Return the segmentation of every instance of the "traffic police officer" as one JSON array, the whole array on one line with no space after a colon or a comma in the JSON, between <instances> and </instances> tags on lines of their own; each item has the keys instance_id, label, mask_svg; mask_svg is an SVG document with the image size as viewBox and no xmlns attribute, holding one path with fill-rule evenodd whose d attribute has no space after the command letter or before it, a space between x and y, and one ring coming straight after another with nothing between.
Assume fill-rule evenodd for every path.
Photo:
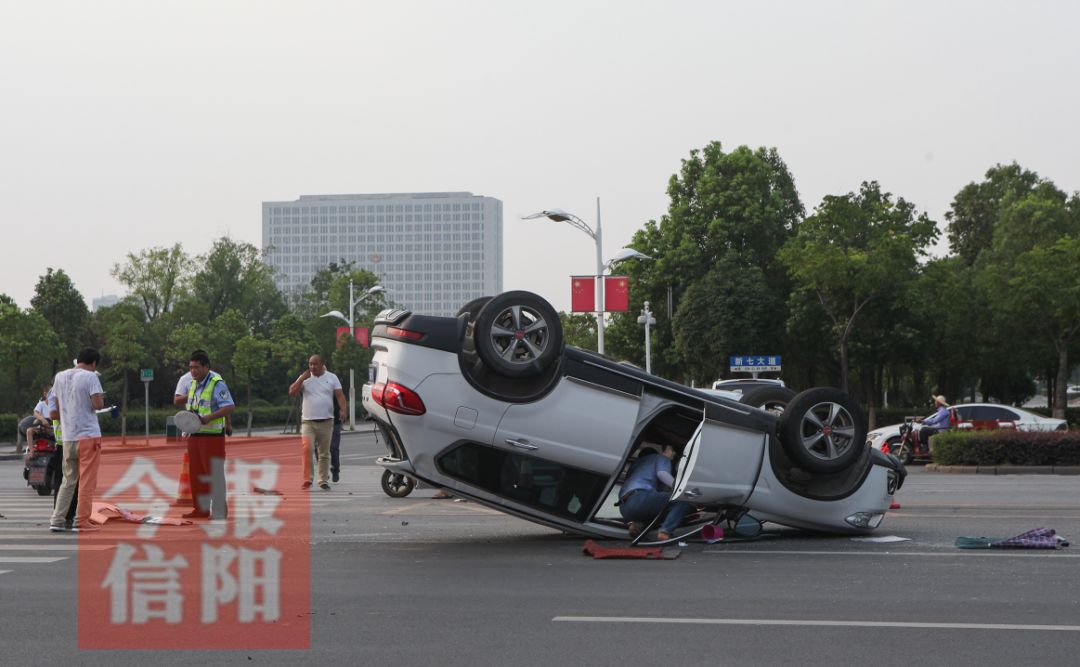
<instances>
[{"instance_id":1,"label":"traffic police officer","mask_svg":"<svg viewBox=\"0 0 1080 667\"><path fill-rule=\"evenodd\" d=\"M198 414L203 426L189 437L188 449L194 510L184 515L185 518L200 518L223 519L227 517L227 506L225 472L225 416L235 411L235 405L226 384L219 374L210 370L210 359L206 353L200 350L190 356L188 368L192 377L186 405L187 409Z\"/></svg>"}]
</instances>

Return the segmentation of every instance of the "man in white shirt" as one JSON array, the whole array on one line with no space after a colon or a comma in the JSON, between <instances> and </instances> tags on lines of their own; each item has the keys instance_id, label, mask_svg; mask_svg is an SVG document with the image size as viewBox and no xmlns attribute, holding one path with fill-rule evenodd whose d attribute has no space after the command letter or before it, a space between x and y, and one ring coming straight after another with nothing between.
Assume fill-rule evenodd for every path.
<instances>
[{"instance_id":1,"label":"man in white shirt","mask_svg":"<svg viewBox=\"0 0 1080 667\"><path fill-rule=\"evenodd\" d=\"M90 521L100 459L101 435L96 410L104 408L104 393L96 371L101 357L96 349L87 347L79 352L75 367L56 374L53 385L56 404L49 417L61 420L63 427L63 482L57 497L50 522L50 530L54 532L66 531L65 516L77 486L77 501L74 530L87 532L101 529Z\"/></svg>"},{"instance_id":2,"label":"man in white shirt","mask_svg":"<svg viewBox=\"0 0 1080 667\"><path fill-rule=\"evenodd\" d=\"M303 473L305 480L301 488L311 489L313 476L312 463L312 443L315 443L318 461L318 481L321 489L329 491L330 446L334 421L334 403L336 399L340 411L344 415L345 407L345 400L341 384L337 376L327 370L320 355L312 355L308 362L308 369L295 380L289 388L289 395L294 396L298 393L303 393L301 432Z\"/></svg>"}]
</instances>

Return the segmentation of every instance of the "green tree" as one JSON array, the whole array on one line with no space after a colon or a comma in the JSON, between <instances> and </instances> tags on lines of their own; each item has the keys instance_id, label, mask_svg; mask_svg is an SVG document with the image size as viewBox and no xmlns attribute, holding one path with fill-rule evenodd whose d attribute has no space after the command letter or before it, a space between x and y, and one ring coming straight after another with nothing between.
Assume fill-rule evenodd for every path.
<instances>
[{"instance_id":1,"label":"green tree","mask_svg":"<svg viewBox=\"0 0 1080 667\"><path fill-rule=\"evenodd\" d=\"M363 298L354 314L354 323L357 328L370 327L377 313L387 307L386 293L378 293L364 297L367 290L379 283L376 276L371 271L351 269L351 264L337 265L337 271L332 273L329 267L319 272L313 282L316 288L311 299L318 299L316 308L311 320L310 327L322 350L333 350L337 348L337 328L343 326L342 320L331 317L320 317L332 310L337 310L347 316L350 300L349 284L351 279L353 285L352 296L353 300Z\"/></svg>"},{"instance_id":2,"label":"green tree","mask_svg":"<svg viewBox=\"0 0 1080 667\"><path fill-rule=\"evenodd\" d=\"M238 309L230 308L216 318L208 328L208 339L205 345L216 370L220 373L226 375L230 381L235 374L234 355L239 341L250 334L247 322Z\"/></svg>"},{"instance_id":3,"label":"green tree","mask_svg":"<svg viewBox=\"0 0 1080 667\"><path fill-rule=\"evenodd\" d=\"M332 357L335 373L345 380L344 384L347 397L354 391L353 383L358 375L361 383L367 376L367 369L373 356L373 350L363 347L354 339L350 339L347 333L342 335L340 347L334 350ZM343 420L350 420L350 415L342 415Z\"/></svg>"},{"instance_id":4,"label":"green tree","mask_svg":"<svg viewBox=\"0 0 1080 667\"><path fill-rule=\"evenodd\" d=\"M187 323L169 332L168 343L165 350L165 360L172 368L186 372L189 358L193 351L200 349L206 351L210 356L212 369L216 362L207 345L210 338L209 326L205 324L193 323Z\"/></svg>"},{"instance_id":5,"label":"green tree","mask_svg":"<svg viewBox=\"0 0 1080 667\"><path fill-rule=\"evenodd\" d=\"M597 345L597 324L596 319L593 315L584 313L572 313L560 312L559 316L564 334L565 344L584 349L595 350Z\"/></svg>"},{"instance_id":6,"label":"green tree","mask_svg":"<svg viewBox=\"0 0 1080 667\"><path fill-rule=\"evenodd\" d=\"M142 250L138 253L128 253L126 261L122 264L114 264L110 274L127 288L132 296L142 305L146 321L153 321L164 313L169 312L176 300L183 296L192 273L192 262L179 243L169 248L159 247Z\"/></svg>"},{"instance_id":7,"label":"green tree","mask_svg":"<svg viewBox=\"0 0 1080 667\"><path fill-rule=\"evenodd\" d=\"M280 362L291 379L306 369L307 360L312 354L321 353L321 348L303 321L291 314L287 314L274 322L271 333L270 340L272 358Z\"/></svg>"},{"instance_id":8,"label":"green tree","mask_svg":"<svg viewBox=\"0 0 1080 667\"><path fill-rule=\"evenodd\" d=\"M287 311L284 299L274 283L271 267L263 261L263 253L253 245L224 237L215 242L210 252L198 258L198 269L192 281L194 297L207 306L209 319L214 319L231 308L243 314L251 330L261 332L268 331L274 321Z\"/></svg>"},{"instance_id":9,"label":"green tree","mask_svg":"<svg viewBox=\"0 0 1080 667\"><path fill-rule=\"evenodd\" d=\"M1048 343L1057 355L1052 408L1054 418L1065 418L1066 393L1069 365L1069 350L1080 331L1080 237L1065 236L1051 246L1035 248L1018 256L1008 281L1008 289L1000 294L1000 304L1028 323L1028 330Z\"/></svg>"},{"instance_id":10,"label":"green tree","mask_svg":"<svg viewBox=\"0 0 1080 667\"><path fill-rule=\"evenodd\" d=\"M121 401L121 439L126 441L126 432L130 376L141 367L146 358L146 351L139 339L143 329L141 322L126 314L114 320L106 333L106 339L101 351L107 362L109 370L120 375L122 380Z\"/></svg>"},{"instance_id":11,"label":"green tree","mask_svg":"<svg viewBox=\"0 0 1080 667\"><path fill-rule=\"evenodd\" d=\"M246 390L247 424L247 436L252 437L252 388L257 378L264 373L269 364L271 347L269 341L254 335L247 335L236 341L232 363L234 370L234 377L239 387Z\"/></svg>"},{"instance_id":12,"label":"green tree","mask_svg":"<svg viewBox=\"0 0 1080 667\"><path fill-rule=\"evenodd\" d=\"M780 294L770 288L761 268L747 264L732 250L700 279L688 287L673 318L674 342L690 378L702 385L728 375L730 356L740 354L776 354L782 343L783 327L777 321L777 313L784 313L784 302Z\"/></svg>"},{"instance_id":13,"label":"green tree","mask_svg":"<svg viewBox=\"0 0 1080 667\"><path fill-rule=\"evenodd\" d=\"M1014 162L1008 165L998 164L988 170L983 181L970 183L957 193L946 216L948 223L948 237L952 253L960 258L968 266L973 265L981 252L991 247L995 230L1002 208L1007 202L1023 196L1034 188L1041 181L1036 173L1023 168Z\"/></svg>"},{"instance_id":14,"label":"green tree","mask_svg":"<svg viewBox=\"0 0 1080 667\"><path fill-rule=\"evenodd\" d=\"M63 343L63 368L75 356L80 348L89 317L89 312L85 301L63 269L55 270L48 268L46 273L39 278L31 304L34 310L42 315ZM59 363L52 369L57 371Z\"/></svg>"},{"instance_id":15,"label":"green tree","mask_svg":"<svg viewBox=\"0 0 1080 667\"><path fill-rule=\"evenodd\" d=\"M740 147L726 154L719 142L712 142L683 161L679 172L670 178L667 191L670 201L667 214L658 222L649 220L634 236L629 246L654 258L654 262L623 262L617 269L629 276L631 312L615 314L605 340L611 354L631 359L644 359L643 336L636 321L638 309L645 300L650 301L657 321L653 334L653 369L659 375L681 377L686 373L687 348L675 345L669 302L672 314L681 308L689 289L700 281L715 285L716 276L705 278L720 262L736 272L754 267L775 299L782 303L790 287L787 276L776 255L805 214L791 174L775 149ZM786 317L782 307L772 313L770 330L781 331ZM740 322L724 324L734 330ZM760 330L760 324L755 321L750 328ZM736 257L739 269L730 268ZM689 317L689 305L682 310Z\"/></svg>"},{"instance_id":16,"label":"green tree","mask_svg":"<svg viewBox=\"0 0 1080 667\"><path fill-rule=\"evenodd\" d=\"M938 235L935 223L924 214L917 215L914 206L903 199L882 192L878 182L864 182L857 193L826 197L813 214L800 225L796 234L782 249L780 256L798 285L814 293L831 323L831 333L840 356L840 388L847 392L849 369L849 342L860 314L870 301L896 291L914 278L919 258Z\"/></svg>"},{"instance_id":17,"label":"green tree","mask_svg":"<svg viewBox=\"0 0 1080 667\"><path fill-rule=\"evenodd\" d=\"M0 371L4 374L12 389L2 400L3 411L21 413L28 412L28 407L23 404L24 396L35 395L39 386L51 377L55 359L62 354L63 345L45 318L35 310L25 311L10 303L0 302Z\"/></svg>"}]
</instances>

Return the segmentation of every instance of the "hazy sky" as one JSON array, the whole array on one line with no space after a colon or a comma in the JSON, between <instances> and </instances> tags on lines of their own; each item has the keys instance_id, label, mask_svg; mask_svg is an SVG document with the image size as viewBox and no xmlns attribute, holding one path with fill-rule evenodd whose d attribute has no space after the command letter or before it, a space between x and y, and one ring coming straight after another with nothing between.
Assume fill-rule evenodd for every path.
<instances>
[{"instance_id":1,"label":"hazy sky","mask_svg":"<svg viewBox=\"0 0 1080 667\"><path fill-rule=\"evenodd\" d=\"M944 214L955 192L997 162L1018 161L1070 191L1080 189L1080 48L1076 39L1080 5L1072 2L691 2L444 2L377 1L207 2L0 0L0 225L5 256L0 263L0 290L28 306L37 278L49 266L65 268L87 299L121 291L108 269L132 250L181 242L195 254L223 234L260 244L262 200L291 200L302 194L469 191L504 201L505 288L537 291L563 310L569 306L569 275L594 271L593 241L566 225L517 218L544 208L561 207L593 222L596 196L601 198L606 257L612 256L644 222L667 211L666 183L690 151L718 139L727 147L773 145L790 167L808 212L827 194L844 194L870 178L929 212L944 229Z\"/></svg>"}]
</instances>

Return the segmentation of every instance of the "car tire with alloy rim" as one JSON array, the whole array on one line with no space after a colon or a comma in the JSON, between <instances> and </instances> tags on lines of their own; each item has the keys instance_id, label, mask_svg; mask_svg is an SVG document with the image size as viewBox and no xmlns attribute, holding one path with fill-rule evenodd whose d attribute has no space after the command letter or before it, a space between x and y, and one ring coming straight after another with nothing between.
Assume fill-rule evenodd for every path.
<instances>
[{"instance_id":1,"label":"car tire with alloy rim","mask_svg":"<svg viewBox=\"0 0 1080 667\"><path fill-rule=\"evenodd\" d=\"M777 386L762 386L745 391L740 398L741 403L776 414L782 414L793 398L797 395L795 391L787 387Z\"/></svg>"},{"instance_id":2,"label":"car tire with alloy rim","mask_svg":"<svg viewBox=\"0 0 1080 667\"><path fill-rule=\"evenodd\" d=\"M835 473L846 469L859 459L866 447L866 421L862 409L852 398L842 391L831 388L816 388L799 393L791 400L781 418L779 429L781 443L786 454L799 466L812 473Z\"/></svg>"},{"instance_id":3,"label":"car tire with alloy rim","mask_svg":"<svg viewBox=\"0 0 1080 667\"><path fill-rule=\"evenodd\" d=\"M541 374L562 354L563 334L560 320L554 308L542 297L526 291L512 291L495 296L483 307L473 326L473 341L477 352L486 366L500 375L512 378L534 377Z\"/></svg>"}]
</instances>

